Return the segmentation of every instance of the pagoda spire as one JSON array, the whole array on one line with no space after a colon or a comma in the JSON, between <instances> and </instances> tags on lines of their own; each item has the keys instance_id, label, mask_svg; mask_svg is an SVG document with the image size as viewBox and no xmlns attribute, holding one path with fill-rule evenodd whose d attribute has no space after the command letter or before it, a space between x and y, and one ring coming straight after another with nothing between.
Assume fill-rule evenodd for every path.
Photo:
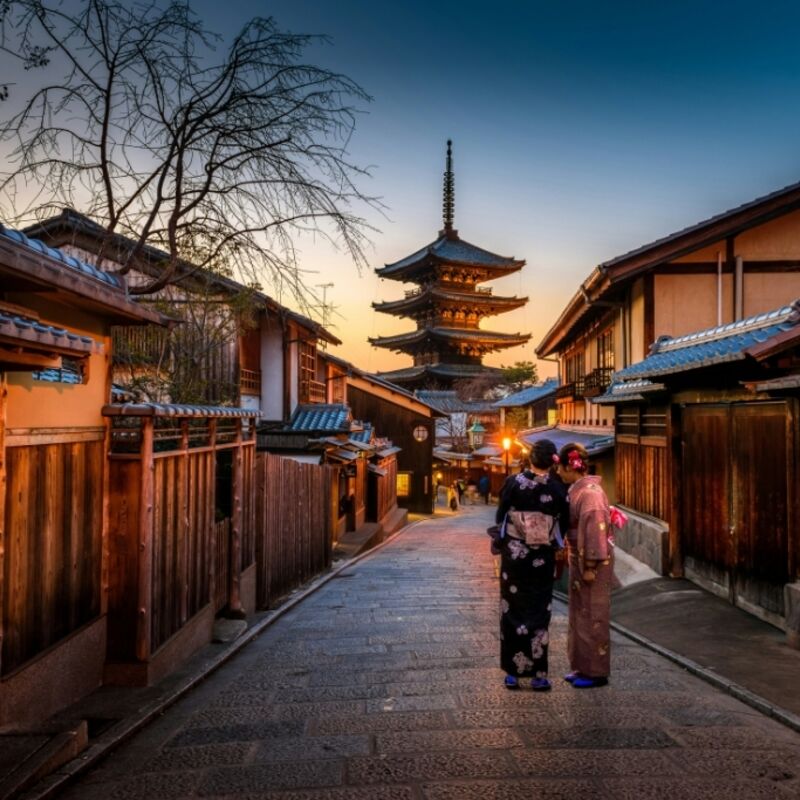
<instances>
[{"instance_id":1,"label":"pagoda spire","mask_svg":"<svg viewBox=\"0 0 800 800\"><path fill-rule=\"evenodd\" d=\"M446 235L450 235L455 232L453 227L454 215L454 180L452 156L452 140L448 139L447 144L446 169L444 174L443 195L443 221L444 227L442 232Z\"/></svg>"}]
</instances>

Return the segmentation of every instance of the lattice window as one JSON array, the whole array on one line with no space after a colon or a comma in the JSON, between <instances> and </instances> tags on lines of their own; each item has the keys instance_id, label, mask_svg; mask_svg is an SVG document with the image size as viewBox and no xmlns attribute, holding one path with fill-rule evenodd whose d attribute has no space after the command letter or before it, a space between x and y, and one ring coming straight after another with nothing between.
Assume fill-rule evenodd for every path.
<instances>
[{"instance_id":1,"label":"lattice window","mask_svg":"<svg viewBox=\"0 0 800 800\"><path fill-rule=\"evenodd\" d=\"M583 351L575 351L565 357L565 383L575 383L580 378L584 376L584 355Z\"/></svg>"},{"instance_id":2,"label":"lattice window","mask_svg":"<svg viewBox=\"0 0 800 800\"><path fill-rule=\"evenodd\" d=\"M614 334L613 327L609 327L597 337L597 367L610 369L614 367L615 354L614 351Z\"/></svg>"},{"instance_id":3,"label":"lattice window","mask_svg":"<svg viewBox=\"0 0 800 800\"><path fill-rule=\"evenodd\" d=\"M408 497L411 492L411 477L412 473L408 472L398 472L396 480L397 492L397 497Z\"/></svg>"}]
</instances>

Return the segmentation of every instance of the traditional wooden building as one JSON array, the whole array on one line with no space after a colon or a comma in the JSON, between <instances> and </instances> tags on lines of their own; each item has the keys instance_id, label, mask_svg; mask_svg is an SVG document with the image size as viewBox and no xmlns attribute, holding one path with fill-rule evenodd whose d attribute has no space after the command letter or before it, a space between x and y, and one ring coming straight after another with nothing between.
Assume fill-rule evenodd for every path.
<instances>
[{"instance_id":1,"label":"traditional wooden building","mask_svg":"<svg viewBox=\"0 0 800 800\"><path fill-rule=\"evenodd\" d=\"M797 426L800 392L800 300L791 305L679 337L660 337L645 358L619 371L608 391L594 401L616 415L617 483L618 500L637 515L618 535L621 547L663 572L686 577L784 629L796 647L800 644L800 495L797 470L800 463L800 439Z\"/></svg>"},{"instance_id":2,"label":"traditional wooden building","mask_svg":"<svg viewBox=\"0 0 800 800\"><path fill-rule=\"evenodd\" d=\"M114 382L134 390L140 400L231 405L259 411L265 420L287 422L298 404L326 402L327 387L317 357L318 343L341 344L340 340L313 320L288 308L265 294L223 275L199 269L189 262L182 262L172 284L142 302L170 312L183 321L170 332L160 327L118 326L114 328ZM134 258L135 243L124 235L108 233L100 224L71 208L60 213L28 228L26 233L79 258L96 258L99 254L108 266L116 269L134 259L127 280L139 284L156 278L168 254L147 245ZM189 396L153 393L151 385L170 386L170 380L148 380L154 373L171 379ZM191 307L194 313L183 313Z\"/></svg>"},{"instance_id":3,"label":"traditional wooden building","mask_svg":"<svg viewBox=\"0 0 800 800\"><path fill-rule=\"evenodd\" d=\"M408 354L413 358L413 367L379 373L380 377L407 388L449 387L456 381L473 378L486 373L499 374L499 370L483 366L482 359L486 354L526 343L531 335L493 332L481 329L479 324L485 318L523 306L528 298L494 296L490 287L481 286L484 282L516 272L524 266L524 261L497 255L460 239L453 226L454 194L451 142L448 141L447 164L444 180L444 226L435 241L405 258L375 270L381 278L415 284L417 288L406 291L403 299L372 304L375 309L383 313L409 318L416 323L416 330L409 333L369 339L372 345Z\"/></svg>"},{"instance_id":4,"label":"traditional wooden building","mask_svg":"<svg viewBox=\"0 0 800 800\"><path fill-rule=\"evenodd\" d=\"M536 385L528 387L505 397L492 405L500 411L500 428L504 430L507 426L507 420L512 413L516 414L516 422L521 423L513 430L526 429L544 426L555 422L556 402L556 394L559 384L558 379L550 378Z\"/></svg>"},{"instance_id":5,"label":"traditional wooden building","mask_svg":"<svg viewBox=\"0 0 800 800\"><path fill-rule=\"evenodd\" d=\"M778 307L800 295L800 184L794 184L600 264L586 279L535 350L540 358L558 357L561 384L556 393L559 423L577 431L606 435L614 434L615 418L612 408L591 401L606 391L615 372L644 359L654 341L662 335L677 337L701 328L727 324ZM614 447L597 457L597 468L609 488L613 487ZM651 521L634 520L632 526L651 526ZM618 487L624 481L617 475Z\"/></svg>"},{"instance_id":6,"label":"traditional wooden building","mask_svg":"<svg viewBox=\"0 0 800 800\"><path fill-rule=\"evenodd\" d=\"M435 488L432 477L432 455L435 439L435 426L443 415L432 405L408 391L360 369L354 365L328 353L323 353L320 358L329 366L327 380L332 395L343 396L356 417L370 422L398 448L396 492L398 506L414 513L432 513L435 494Z\"/></svg>"},{"instance_id":7,"label":"traditional wooden building","mask_svg":"<svg viewBox=\"0 0 800 800\"><path fill-rule=\"evenodd\" d=\"M107 508L109 425L102 413L111 392L111 330L113 325L164 324L163 316L134 302L126 293L124 282L86 262L53 249L18 232L0 226L0 727L44 718L96 688L102 682L108 639L108 559Z\"/></svg>"}]
</instances>

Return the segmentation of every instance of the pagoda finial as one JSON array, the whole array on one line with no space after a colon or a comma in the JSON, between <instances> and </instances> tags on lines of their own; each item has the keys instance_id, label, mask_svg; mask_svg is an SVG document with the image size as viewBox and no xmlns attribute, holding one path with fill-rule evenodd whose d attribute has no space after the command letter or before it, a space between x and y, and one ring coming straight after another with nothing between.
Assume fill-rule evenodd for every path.
<instances>
[{"instance_id":1,"label":"pagoda finial","mask_svg":"<svg viewBox=\"0 0 800 800\"><path fill-rule=\"evenodd\" d=\"M448 139L447 144L446 170L444 174L443 209L444 234L450 234L454 232L453 226L454 214L454 180L452 160L452 140Z\"/></svg>"}]
</instances>

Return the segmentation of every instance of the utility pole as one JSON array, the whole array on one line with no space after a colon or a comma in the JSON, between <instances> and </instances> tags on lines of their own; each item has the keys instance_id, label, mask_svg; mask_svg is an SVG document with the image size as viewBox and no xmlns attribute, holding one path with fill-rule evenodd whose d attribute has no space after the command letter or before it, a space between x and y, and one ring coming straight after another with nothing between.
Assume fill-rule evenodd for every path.
<instances>
[{"instance_id":1,"label":"utility pole","mask_svg":"<svg viewBox=\"0 0 800 800\"><path fill-rule=\"evenodd\" d=\"M327 303L327 290L335 285L331 282L315 285L322 290L322 302L321 306L322 314L322 326L327 329L329 318L329 307ZM323 350L327 350L327 342L323 341L319 345Z\"/></svg>"}]
</instances>

